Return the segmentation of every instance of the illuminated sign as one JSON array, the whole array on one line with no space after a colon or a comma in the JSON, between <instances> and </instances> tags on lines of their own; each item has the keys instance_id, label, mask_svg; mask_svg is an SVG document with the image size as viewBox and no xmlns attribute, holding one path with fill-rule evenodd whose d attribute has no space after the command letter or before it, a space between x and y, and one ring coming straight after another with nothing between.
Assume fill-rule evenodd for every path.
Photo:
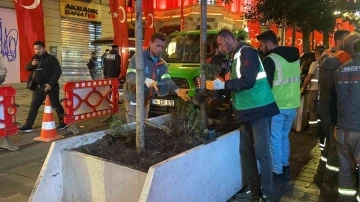
<instances>
[{"instance_id":1,"label":"illuminated sign","mask_svg":"<svg viewBox=\"0 0 360 202\"><path fill-rule=\"evenodd\" d=\"M81 19L92 21L101 21L101 12L102 8L101 5L96 4L79 2L75 1L65 0L61 0L60 5L60 10L61 16L66 17Z\"/></svg>"}]
</instances>

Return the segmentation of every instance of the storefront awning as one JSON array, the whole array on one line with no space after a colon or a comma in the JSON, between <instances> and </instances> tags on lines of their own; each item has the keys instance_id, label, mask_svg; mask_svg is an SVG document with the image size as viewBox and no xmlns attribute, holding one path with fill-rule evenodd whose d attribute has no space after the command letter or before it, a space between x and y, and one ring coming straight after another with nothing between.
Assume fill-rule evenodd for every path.
<instances>
[{"instance_id":1,"label":"storefront awning","mask_svg":"<svg viewBox=\"0 0 360 202\"><path fill-rule=\"evenodd\" d=\"M92 45L100 46L103 45L110 45L114 44L114 37L112 36L108 36L110 37L104 37L97 39L93 41L92 40ZM135 47L135 38L129 38L129 47Z\"/></svg>"}]
</instances>

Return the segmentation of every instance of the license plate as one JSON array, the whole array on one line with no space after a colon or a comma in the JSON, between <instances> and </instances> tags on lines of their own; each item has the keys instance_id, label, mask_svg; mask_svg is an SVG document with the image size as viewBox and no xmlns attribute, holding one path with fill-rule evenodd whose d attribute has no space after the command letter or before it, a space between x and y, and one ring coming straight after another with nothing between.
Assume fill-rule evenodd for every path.
<instances>
[{"instance_id":1,"label":"license plate","mask_svg":"<svg viewBox=\"0 0 360 202\"><path fill-rule=\"evenodd\" d=\"M153 99L152 102L152 104L162 106L174 106L174 100L169 100L157 99Z\"/></svg>"}]
</instances>

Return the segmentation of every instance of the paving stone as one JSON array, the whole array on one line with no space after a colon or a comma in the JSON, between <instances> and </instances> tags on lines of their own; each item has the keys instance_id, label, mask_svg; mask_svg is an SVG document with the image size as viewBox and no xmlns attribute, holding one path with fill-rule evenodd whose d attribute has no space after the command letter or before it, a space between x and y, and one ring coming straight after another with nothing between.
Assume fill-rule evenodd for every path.
<instances>
[{"instance_id":1,"label":"paving stone","mask_svg":"<svg viewBox=\"0 0 360 202\"><path fill-rule=\"evenodd\" d=\"M302 172L303 173L300 173L299 177L304 177L313 178L314 176L314 174Z\"/></svg>"},{"instance_id":2,"label":"paving stone","mask_svg":"<svg viewBox=\"0 0 360 202\"><path fill-rule=\"evenodd\" d=\"M312 188L306 188L304 192L310 194L319 196L320 192L320 191L317 187L316 189Z\"/></svg>"},{"instance_id":3,"label":"paving stone","mask_svg":"<svg viewBox=\"0 0 360 202\"><path fill-rule=\"evenodd\" d=\"M305 195L303 197L304 201L317 201L315 202L319 201L319 195L315 194L305 193Z\"/></svg>"},{"instance_id":4,"label":"paving stone","mask_svg":"<svg viewBox=\"0 0 360 202\"><path fill-rule=\"evenodd\" d=\"M310 183L314 181L313 178L314 177L310 177L300 176L297 178L297 181L310 182Z\"/></svg>"}]
</instances>

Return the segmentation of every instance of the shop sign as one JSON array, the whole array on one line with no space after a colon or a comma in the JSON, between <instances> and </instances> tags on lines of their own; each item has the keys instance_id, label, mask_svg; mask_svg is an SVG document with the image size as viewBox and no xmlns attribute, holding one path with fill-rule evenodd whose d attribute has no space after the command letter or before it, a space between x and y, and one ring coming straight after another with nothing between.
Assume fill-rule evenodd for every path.
<instances>
[{"instance_id":1,"label":"shop sign","mask_svg":"<svg viewBox=\"0 0 360 202\"><path fill-rule=\"evenodd\" d=\"M61 16L65 17L81 19L92 21L101 21L101 9L102 9L101 5L96 4L92 3L87 3L69 0L61 0L60 3L60 12Z\"/></svg>"}]
</instances>

